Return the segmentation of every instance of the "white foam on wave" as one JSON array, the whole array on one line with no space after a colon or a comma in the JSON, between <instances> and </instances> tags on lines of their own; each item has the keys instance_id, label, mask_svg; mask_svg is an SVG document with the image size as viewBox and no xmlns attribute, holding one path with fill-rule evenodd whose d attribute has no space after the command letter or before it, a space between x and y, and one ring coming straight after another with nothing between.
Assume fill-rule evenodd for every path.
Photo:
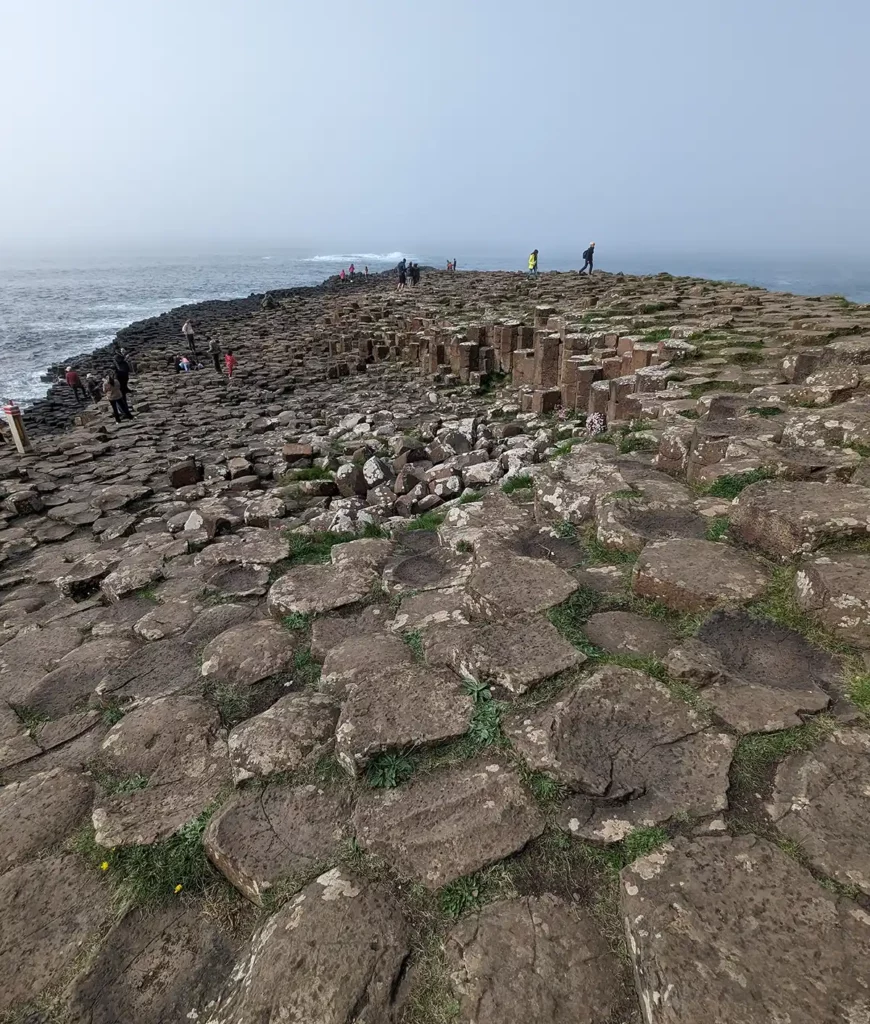
<instances>
[{"instance_id":1,"label":"white foam on wave","mask_svg":"<svg viewBox=\"0 0 870 1024\"><path fill-rule=\"evenodd\" d=\"M403 253L398 251L389 253L364 253L320 255L305 259L304 262L335 262L339 263L351 261L392 262L397 262L403 258Z\"/></svg>"}]
</instances>

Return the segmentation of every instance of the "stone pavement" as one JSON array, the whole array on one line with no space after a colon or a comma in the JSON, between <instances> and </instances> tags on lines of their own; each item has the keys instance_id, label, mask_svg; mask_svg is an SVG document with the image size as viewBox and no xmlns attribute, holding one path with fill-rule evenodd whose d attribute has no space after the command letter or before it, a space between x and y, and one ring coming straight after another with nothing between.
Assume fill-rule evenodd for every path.
<instances>
[{"instance_id":1,"label":"stone pavement","mask_svg":"<svg viewBox=\"0 0 870 1024\"><path fill-rule=\"evenodd\" d=\"M102 403L80 412L60 388L29 412L33 454L0 453L0 968L0 1020L241 1024L288 1020L367 1024L508 1021L672 1024L870 1021L868 816L870 613L870 311L835 297L809 299L690 278L425 272L420 287L396 294L389 278L200 307L197 324L240 359L232 384L210 368L178 376L170 368L184 310L129 327L120 338L136 362L132 422L116 425ZM590 439L583 422L594 411L607 416L606 434Z\"/></svg>"}]
</instances>

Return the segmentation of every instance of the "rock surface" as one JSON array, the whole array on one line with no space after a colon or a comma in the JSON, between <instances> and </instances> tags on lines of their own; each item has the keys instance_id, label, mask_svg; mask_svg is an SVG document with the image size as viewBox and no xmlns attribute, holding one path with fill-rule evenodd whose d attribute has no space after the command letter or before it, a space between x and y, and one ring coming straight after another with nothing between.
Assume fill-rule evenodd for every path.
<instances>
[{"instance_id":1,"label":"rock surface","mask_svg":"<svg viewBox=\"0 0 870 1024\"><path fill-rule=\"evenodd\" d=\"M389 1020L396 982L409 947L408 929L396 904L384 890L349 877L334 869L317 879L267 921L253 937L246 957L239 963L216 1004L210 1004L196 1018L210 1024L257 1024L269 1018L339 1024L358 1019L361 1007L372 1021Z\"/></svg>"},{"instance_id":2,"label":"rock surface","mask_svg":"<svg viewBox=\"0 0 870 1024\"><path fill-rule=\"evenodd\" d=\"M517 748L532 767L554 773L572 790L561 815L571 832L601 842L618 842L635 827L659 824L679 815L708 815L727 807L728 773L735 743L733 737L710 728L694 710L671 695L664 685L636 670L605 666L566 698L507 729Z\"/></svg>"},{"instance_id":3,"label":"rock surface","mask_svg":"<svg viewBox=\"0 0 870 1024\"><path fill-rule=\"evenodd\" d=\"M551 897L532 897L489 904L479 915L467 917L450 932L445 946L454 988L459 994L459 1019L470 1024L498 1024L510 1020L546 1021L555 1024L597 1024L608 1017L618 1006L617 963L590 915Z\"/></svg>"},{"instance_id":4,"label":"rock surface","mask_svg":"<svg viewBox=\"0 0 870 1024\"><path fill-rule=\"evenodd\" d=\"M415 780L406 786L365 797L359 801L353 815L357 838L364 848L388 861L402 877L419 881L428 888L435 888L480 869L523 847L529 840L543 831L544 822L514 771L495 761L480 760Z\"/></svg>"},{"instance_id":5,"label":"rock surface","mask_svg":"<svg viewBox=\"0 0 870 1024\"><path fill-rule=\"evenodd\" d=\"M773 845L752 835L735 838L682 839L632 863L621 874L621 905L640 998L646 1020L658 1024L693 1024L707 1020L727 1020L731 1024L754 1024L761 1019L789 1021L793 1024L814 1024L818 1021L859 1021L870 1012L870 980L867 957L870 947L870 922L863 911L820 887L804 868ZM782 944L787 942L789 970L783 970Z\"/></svg>"},{"instance_id":6,"label":"rock surface","mask_svg":"<svg viewBox=\"0 0 870 1024\"><path fill-rule=\"evenodd\" d=\"M843 730L835 733L815 750L792 754L779 765L767 811L781 833L800 845L802 853L814 868L847 885L853 885L870 894L870 858L868 852L868 799L867 772L870 767L870 734L859 730Z\"/></svg>"}]
</instances>

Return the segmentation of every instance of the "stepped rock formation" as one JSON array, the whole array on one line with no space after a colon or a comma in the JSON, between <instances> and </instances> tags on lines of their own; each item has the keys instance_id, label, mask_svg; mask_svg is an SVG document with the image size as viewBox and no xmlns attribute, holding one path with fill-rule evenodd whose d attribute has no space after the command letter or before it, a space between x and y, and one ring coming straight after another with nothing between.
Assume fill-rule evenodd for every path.
<instances>
[{"instance_id":1,"label":"stepped rock formation","mask_svg":"<svg viewBox=\"0 0 870 1024\"><path fill-rule=\"evenodd\" d=\"M834 297L810 299L691 278L425 272L420 286L397 294L389 276L176 310L128 328L118 337L134 361L133 421L115 425L103 403L81 408L63 386L25 412L34 451L0 447L0 966L0 1020L32 1022L430 1024L443 1021L656 1024L868 1021L870 697L870 310ZM188 317L240 360L231 384L211 367L181 375L172 369L181 323ZM105 349L76 360L82 372L107 366ZM606 416L606 432L590 438L585 418Z\"/></svg>"}]
</instances>

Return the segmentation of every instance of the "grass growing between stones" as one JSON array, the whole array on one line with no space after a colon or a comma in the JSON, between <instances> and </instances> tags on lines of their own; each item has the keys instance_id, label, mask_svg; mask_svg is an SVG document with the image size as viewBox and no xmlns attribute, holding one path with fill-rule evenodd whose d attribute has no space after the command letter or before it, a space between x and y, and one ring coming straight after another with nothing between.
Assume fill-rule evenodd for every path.
<instances>
[{"instance_id":1,"label":"grass growing between stones","mask_svg":"<svg viewBox=\"0 0 870 1024\"><path fill-rule=\"evenodd\" d=\"M507 480L501 486L502 492L509 495L519 491L532 490L534 485L532 476L523 474L519 474Z\"/></svg>"},{"instance_id":2,"label":"grass growing between stones","mask_svg":"<svg viewBox=\"0 0 870 1024\"><path fill-rule=\"evenodd\" d=\"M870 675L864 674L859 674L852 677L849 683L848 692L849 698L859 709L865 715L870 717Z\"/></svg>"},{"instance_id":3,"label":"grass growing between stones","mask_svg":"<svg viewBox=\"0 0 870 1024\"><path fill-rule=\"evenodd\" d=\"M289 546L288 561L290 567L301 564L316 564L329 562L331 557L331 550L333 546L356 539L354 534L334 532L319 532L310 534L292 533L287 534Z\"/></svg>"},{"instance_id":4,"label":"grass growing between stones","mask_svg":"<svg viewBox=\"0 0 870 1024\"><path fill-rule=\"evenodd\" d=\"M31 734L36 734L43 725L50 720L50 715L39 709L25 705L12 705L13 710L22 723Z\"/></svg>"},{"instance_id":5,"label":"grass growing between stones","mask_svg":"<svg viewBox=\"0 0 870 1024\"><path fill-rule=\"evenodd\" d=\"M389 789L397 787L410 779L414 772L415 768L413 761L403 753L385 753L377 756L369 765L366 772L366 779L369 785L374 788Z\"/></svg>"},{"instance_id":6,"label":"grass growing between stones","mask_svg":"<svg viewBox=\"0 0 870 1024\"><path fill-rule=\"evenodd\" d=\"M830 715L820 715L794 728L771 733L755 733L741 737L735 749L731 767L731 781L741 790L760 786L764 783L768 770L790 754L812 749L832 732L835 727L835 720Z\"/></svg>"},{"instance_id":7,"label":"grass growing between stones","mask_svg":"<svg viewBox=\"0 0 870 1024\"><path fill-rule=\"evenodd\" d=\"M461 878L441 888L438 895L440 909L448 920L456 920L468 913L477 912L489 903L515 896L516 892L511 875L505 864L501 863L471 875Z\"/></svg>"},{"instance_id":8,"label":"grass growing between stones","mask_svg":"<svg viewBox=\"0 0 870 1024\"><path fill-rule=\"evenodd\" d=\"M740 474L726 475L718 478L714 483L704 490L704 494L730 500L738 496L744 488L753 483L774 478L774 474L768 469L761 468Z\"/></svg>"},{"instance_id":9,"label":"grass growing between stones","mask_svg":"<svg viewBox=\"0 0 870 1024\"><path fill-rule=\"evenodd\" d=\"M458 505L463 505L478 502L483 500L484 495L484 491L465 491L460 497L458 501Z\"/></svg>"},{"instance_id":10,"label":"grass growing between stones","mask_svg":"<svg viewBox=\"0 0 870 1024\"><path fill-rule=\"evenodd\" d=\"M288 629L292 631L306 631L310 626L312 618L311 614L292 613L282 618L282 624Z\"/></svg>"},{"instance_id":11,"label":"grass growing between stones","mask_svg":"<svg viewBox=\"0 0 870 1024\"><path fill-rule=\"evenodd\" d=\"M215 707L220 717L222 725L228 730L248 717L251 704L251 696L250 691L229 683L215 680L208 680L203 689L204 699Z\"/></svg>"},{"instance_id":12,"label":"grass growing between stones","mask_svg":"<svg viewBox=\"0 0 870 1024\"><path fill-rule=\"evenodd\" d=\"M849 656L854 653L850 646L837 638L817 622L800 607L795 598L795 579L797 571L796 566L773 566L771 573L770 583L761 598L747 606L748 613L756 617L767 619L802 634L808 642L834 655Z\"/></svg>"},{"instance_id":13,"label":"grass growing between stones","mask_svg":"<svg viewBox=\"0 0 870 1024\"><path fill-rule=\"evenodd\" d=\"M634 552L628 552L606 547L598 538L595 526L588 528L583 538L583 545L589 557L591 564L598 566L603 565L613 565L618 566L633 565L637 560L638 554Z\"/></svg>"},{"instance_id":14,"label":"grass growing between stones","mask_svg":"<svg viewBox=\"0 0 870 1024\"><path fill-rule=\"evenodd\" d=\"M128 793L147 788L149 784L149 778L141 774L123 775L100 762L96 762L89 765L89 773L97 784L102 788L104 792L111 795Z\"/></svg>"},{"instance_id":15,"label":"grass growing between stones","mask_svg":"<svg viewBox=\"0 0 870 1024\"><path fill-rule=\"evenodd\" d=\"M294 683L301 689L314 689L319 681L321 673L321 664L315 660L308 646L295 652L293 661L292 676Z\"/></svg>"},{"instance_id":16,"label":"grass growing between stones","mask_svg":"<svg viewBox=\"0 0 870 1024\"><path fill-rule=\"evenodd\" d=\"M710 521L705 534L705 538L709 541L719 541L726 537L730 524L730 519L725 516L716 516Z\"/></svg>"},{"instance_id":17,"label":"grass growing between stones","mask_svg":"<svg viewBox=\"0 0 870 1024\"><path fill-rule=\"evenodd\" d=\"M415 662L422 663L424 660L424 649L422 635L418 630L405 631L401 634L401 638L410 650Z\"/></svg>"},{"instance_id":18,"label":"grass growing between stones","mask_svg":"<svg viewBox=\"0 0 870 1024\"><path fill-rule=\"evenodd\" d=\"M208 861L202 842L203 833L216 807L216 803L164 841L146 846L131 846L108 849L97 844L92 827L81 829L71 840L71 849L81 856L94 868L104 873L113 889L113 902L120 916L132 908L152 909L176 899L202 897L211 890L232 888ZM232 900L237 894L233 890L222 895ZM212 900L217 897L217 891L211 891Z\"/></svg>"},{"instance_id":19,"label":"grass growing between stones","mask_svg":"<svg viewBox=\"0 0 870 1024\"><path fill-rule=\"evenodd\" d=\"M408 532L421 530L428 531L435 531L444 521L446 514L441 512L431 511L421 515L409 523L405 528Z\"/></svg>"}]
</instances>

